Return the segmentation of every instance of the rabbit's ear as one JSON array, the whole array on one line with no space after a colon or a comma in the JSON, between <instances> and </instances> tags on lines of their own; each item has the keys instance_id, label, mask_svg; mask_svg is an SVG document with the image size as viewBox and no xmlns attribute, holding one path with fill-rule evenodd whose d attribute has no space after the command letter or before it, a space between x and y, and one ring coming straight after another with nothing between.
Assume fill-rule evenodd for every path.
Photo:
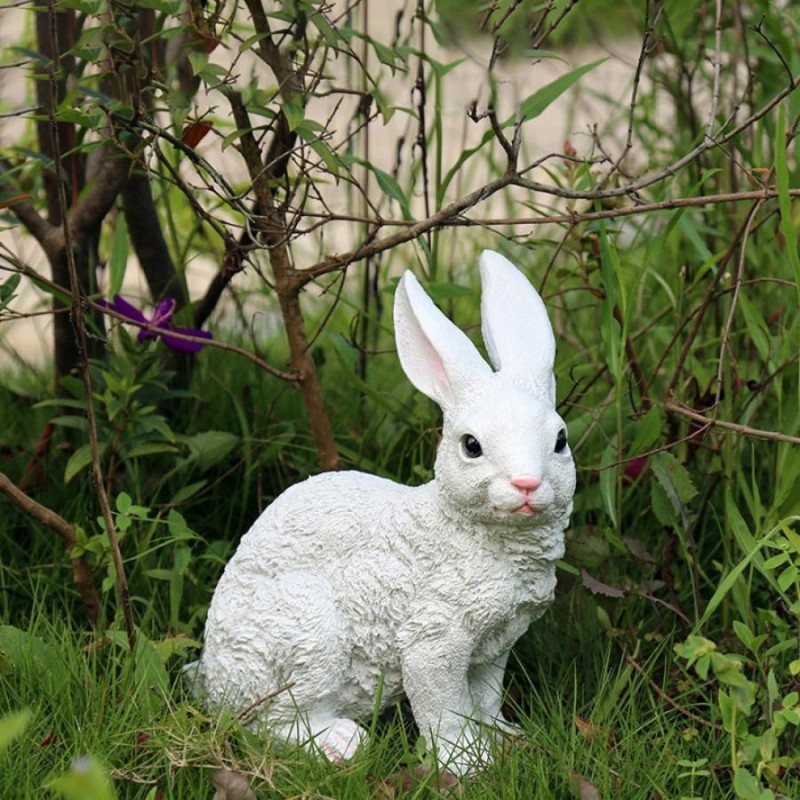
<instances>
[{"instance_id":1,"label":"rabbit's ear","mask_svg":"<svg viewBox=\"0 0 800 800\"><path fill-rule=\"evenodd\" d=\"M416 388L439 404L443 408L451 408L461 395L470 392L475 379L490 373L491 369L466 335L437 308L412 273L406 272L399 282L395 296L394 315L395 334L400 362L407 376Z\"/></svg>"},{"instance_id":2,"label":"rabbit's ear","mask_svg":"<svg viewBox=\"0 0 800 800\"><path fill-rule=\"evenodd\" d=\"M481 254L479 263L482 283L482 333L489 356L496 369L505 373L516 383L545 394L554 404L555 400L555 383L553 373L555 354L555 337L545 306L540 296L527 279L508 259L493 251L485 250Z\"/></svg>"}]
</instances>

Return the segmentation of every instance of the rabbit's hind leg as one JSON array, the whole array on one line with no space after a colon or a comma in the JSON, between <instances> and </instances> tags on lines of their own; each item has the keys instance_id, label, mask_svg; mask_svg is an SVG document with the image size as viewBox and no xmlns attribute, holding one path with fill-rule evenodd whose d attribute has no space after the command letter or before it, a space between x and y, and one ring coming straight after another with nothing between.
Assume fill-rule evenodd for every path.
<instances>
[{"instance_id":1,"label":"rabbit's hind leg","mask_svg":"<svg viewBox=\"0 0 800 800\"><path fill-rule=\"evenodd\" d=\"M333 716L331 712L320 709L292 722L274 726L273 734L285 742L302 745L308 749L321 752L332 762L338 763L352 758L360 746L369 739L366 730L348 718Z\"/></svg>"}]
</instances>

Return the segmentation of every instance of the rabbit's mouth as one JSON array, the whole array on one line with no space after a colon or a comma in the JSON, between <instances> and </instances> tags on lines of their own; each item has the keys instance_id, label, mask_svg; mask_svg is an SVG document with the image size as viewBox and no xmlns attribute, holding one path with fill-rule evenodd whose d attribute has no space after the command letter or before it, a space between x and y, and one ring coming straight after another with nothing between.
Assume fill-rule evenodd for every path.
<instances>
[{"instance_id":1,"label":"rabbit's mouth","mask_svg":"<svg viewBox=\"0 0 800 800\"><path fill-rule=\"evenodd\" d=\"M532 505L527 499L522 504L515 508L511 509L502 509L496 506L494 508L494 512L506 515L514 515L533 516L541 514L541 510Z\"/></svg>"}]
</instances>

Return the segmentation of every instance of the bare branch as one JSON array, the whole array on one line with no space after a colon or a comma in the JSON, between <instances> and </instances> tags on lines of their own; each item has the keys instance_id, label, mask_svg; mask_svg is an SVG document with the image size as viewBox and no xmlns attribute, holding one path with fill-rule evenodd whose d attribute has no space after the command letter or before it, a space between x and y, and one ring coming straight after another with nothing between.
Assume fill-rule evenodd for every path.
<instances>
[{"instance_id":1,"label":"bare branch","mask_svg":"<svg viewBox=\"0 0 800 800\"><path fill-rule=\"evenodd\" d=\"M779 442L785 442L796 445L800 445L800 437L794 436L780 432L754 428L746 425L708 417L672 400L664 402L664 411L681 416L702 424L729 430L744 436Z\"/></svg>"},{"instance_id":2,"label":"bare branch","mask_svg":"<svg viewBox=\"0 0 800 800\"><path fill-rule=\"evenodd\" d=\"M57 533L63 540L69 554L77 544L77 538L74 527L57 513L34 500L11 481L4 473L0 472L0 490L22 511ZM91 624L95 625L98 619L100 610L100 601L93 583L91 571L83 556L70 556L72 563L73 579L84 606Z\"/></svg>"}]
</instances>

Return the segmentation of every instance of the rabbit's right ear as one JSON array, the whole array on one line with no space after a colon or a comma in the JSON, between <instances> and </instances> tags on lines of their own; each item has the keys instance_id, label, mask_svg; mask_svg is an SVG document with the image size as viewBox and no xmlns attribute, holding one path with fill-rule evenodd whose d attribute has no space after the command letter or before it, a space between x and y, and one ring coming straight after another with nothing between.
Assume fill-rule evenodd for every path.
<instances>
[{"instance_id":1,"label":"rabbit's right ear","mask_svg":"<svg viewBox=\"0 0 800 800\"><path fill-rule=\"evenodd\" d=\"M423 289L413 274L407 271L400 280L395 296L394 311L395 334L399 358L404 371L414 386L445 409L453 407L461 393L469 393L475 379L490 373L492 369L483 359L467 336L440 311Z\"/></svg>"}]
</instances>

